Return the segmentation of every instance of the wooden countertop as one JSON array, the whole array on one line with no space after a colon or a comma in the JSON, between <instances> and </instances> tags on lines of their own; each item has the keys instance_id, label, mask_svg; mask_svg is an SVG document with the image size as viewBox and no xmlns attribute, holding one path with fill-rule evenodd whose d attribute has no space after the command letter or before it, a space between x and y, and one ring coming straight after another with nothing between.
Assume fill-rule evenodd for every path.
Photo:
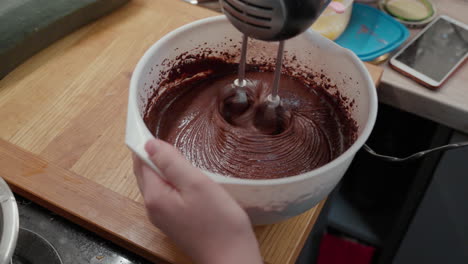
<instances>
[{"instance_id":1,"label":"wooden countertop","mask_svg":"<svg viewBox=\"0 0 468 264\"><path fill-rule=\"evenodd\" d=\"M388 64L384 65L384 72L382 79L381 87L378 89L380 101L398 108L421 116L435 121L463 132L468 133L468 66L465 62L458 71L454 73L442 87L437 90L430 90L405 77L389 67ZM462 22L468 24L468 0L432 0L436 6L439 14L445 14ZM411 30L412 38L420 30Z\"/></svg>"},{"instance_id":2,"label":"wooden countertop","mask_svg":"<svg viewBox=\"0 0 468 264\"><path fill-rule=\"evenodd\" d=\"M126 114L129 80L137 62L150 45L175 28L195 20L218 14L208 10L173 0L134 0L110 15L73 33L34 56L0 81L0 175L10 184L14 191L98 234L156 263L188 263L187 259L167 238L147 220L144 207L132 171L131 153L124 144ZM265 262L283 264L294 263L322 207L323 202L303 214L278 224L255 228ZM369 70L376 83L380 79L382 72L380 68L368 65Z\"/></svg>"}]
</instances>

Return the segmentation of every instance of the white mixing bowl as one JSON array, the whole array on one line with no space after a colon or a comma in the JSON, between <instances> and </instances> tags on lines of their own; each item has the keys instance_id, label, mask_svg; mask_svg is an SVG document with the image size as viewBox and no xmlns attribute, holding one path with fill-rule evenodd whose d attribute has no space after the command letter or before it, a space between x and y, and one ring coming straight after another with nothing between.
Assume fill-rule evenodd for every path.
<instances>
[{"instance_id":1,"label":"white mixing bowl","mask_svg":"<svg viewBox=\"0 0 468 264\"><path fill-rule=\"evenodd\" d=\"M377 97L374 84L365 66L351 51L344 49L317 33L308 31L286 42L287 58L297 57L294 65L307 65L314 72L322 72L334 82L340 94L355 102L350 113L358 126L358 137L352 146L337 158L325 165L310 172L291 177L276 179L255 180L227 177L206 171L204 172L225 188L248 213L254 225L274 223L300 214L313 207L328 195L345 173L355 154L366 141L374 125L377 109ZM181 27L168 34L157 42L146 52L137 65L130 84L126 137L126 143L131 150L153 167L153 169L158 170L149 160L144 149L144 144L153 137L142 119L149 98L156 88L151 88L152 84L157 83L161 80L161 73L171 67L167 63L186 51L190 51L200 47L210 47L214 50L238 52L241 35L227 20L223 15L200 20ZM276 54L276 43L250 41L248 57L258 61L275 59ZM337 92L332 87L329 92ZM286 59L285 64L290 60Z\"/></svg>"},{"instance_id":2,"label":"white mixing bowl","mask_svg":"<svg viewBox=\"0 0 468 264\"><path fill-rule=\"evenodd\" d=\"M5 181L0 177L0 264L10 264L13 253L15 249L18 235L19 225L19 217L18 210L15 198L9 187Z\"/></svg>"}]
</instances>

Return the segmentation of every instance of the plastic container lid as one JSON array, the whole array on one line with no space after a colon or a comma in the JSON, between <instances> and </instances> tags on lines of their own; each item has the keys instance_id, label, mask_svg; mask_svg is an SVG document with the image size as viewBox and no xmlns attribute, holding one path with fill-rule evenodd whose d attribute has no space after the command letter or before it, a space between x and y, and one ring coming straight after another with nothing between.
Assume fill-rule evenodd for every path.
<instances>
[{"instance_id":1,"label":"plastic container lid","mask_svg":"<svg viewBox=\"0 0 468 264\"><path fill-rule=\"evenodd\" d=\"M391 16L398 21L406 26L410 28L421 28L425 26L434 20L437 16L438 12L436 7L437 6L433 4L431 0L426 0L431 7L433 11L432 15L429 17L423 20L419 21L408 21L402 20L389 14L385 8L385 3L389 0L380 0L378 5L381 11Z\"/></svg>"},{"instance_id":2,"label":"plastic container lid","mask_svg":"<svg viewBox=\"0 0 468 264\"><path fill-rule=\"evenodd\" d=\"M355 3L353 6L353 11L351 19L346 30L336 41L336 43L351 50L363 61L370 61L382 55L392 51L401 45L410 36L408 29L403 25L390 16L375 8L363 4Z\"/></svg>"}]
</instances>

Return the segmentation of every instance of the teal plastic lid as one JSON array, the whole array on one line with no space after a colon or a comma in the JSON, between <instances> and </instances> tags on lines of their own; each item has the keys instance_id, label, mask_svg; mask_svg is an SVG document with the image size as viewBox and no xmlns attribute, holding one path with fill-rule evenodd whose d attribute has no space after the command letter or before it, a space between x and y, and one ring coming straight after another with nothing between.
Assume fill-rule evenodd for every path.
<instances>
[{"instance_id":1,"label":"teal plastic lid","mask_svg":"<svg viewBox=\"0 0 468 264\"><path fill-rule=\"evenodd\" d=\"M348 26L344 33L336 40L336 43L351 50L363 61L370 61L375 59L380 56L392 51L400 46L410 36L408 29L402 24L390 16L375 8L362 4L354 3L353 8L352 15Z\"/></svg>"}]
</instances>

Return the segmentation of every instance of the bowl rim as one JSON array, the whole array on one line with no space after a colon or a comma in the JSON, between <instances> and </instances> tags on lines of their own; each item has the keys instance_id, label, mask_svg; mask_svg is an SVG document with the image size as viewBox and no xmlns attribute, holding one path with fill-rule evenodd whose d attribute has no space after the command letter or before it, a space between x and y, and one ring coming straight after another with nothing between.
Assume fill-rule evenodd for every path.
<instances>
[{"instance_id":1,"label":"bowl rim","mask_svg":"<svg viewBox=\"0 0 468 264\"><path fill-rule=\"evenodd\" d=\"M353 52L338 45L317 33L309 30L302 34L311 34L313 38L317 38L322 42L327 42L339 56L347 57L353 61L356 67L365 79L365 83L361 84L369 88L369 116L364 128L354 143L344 152L335 159L324 165L311 171L288 177L273 179L249 179L225 176L202 169L201 170L216 182L224 184L235 184L255 186L288 184L302 181L306 179L313 178L327 172L343 163L345 163L347 159L352 158L363 145L368 138L372 130L376 120L378 103L377 94L374 83L369 73L362 62ZM227 19L224 15L219 15L198 20L182 26L172 31L164 36L150 47L139 61L132 75L130 83L129 100L129 114L133 113L137 117L133 119L138 123L136 125L143 129L142 133L153 137L143 120L140 114L137 105L138 78L144 73L143 70L150 61L153 54L157 53L160 46L164 46L173 38L186 31L190 31L194 28L210 24L229 23ZM127 129L129 125L127 122Z\"/></svg>"},{"instance_id":2,"label":"bowl rim","mask_svg":"<svg viewBox=\"0 0 468 264\"><path fill-rule=\"evenodd\" d=\"M13 255L16 246L16 242L18 237L19 227L19 215L17 206L15 198L8 185L4 179L0 176L0 208L2 211L2 225L3 223L2 231L0 234L0 264L5 264L9 263Z\"/></svg>"}]
</instances>

